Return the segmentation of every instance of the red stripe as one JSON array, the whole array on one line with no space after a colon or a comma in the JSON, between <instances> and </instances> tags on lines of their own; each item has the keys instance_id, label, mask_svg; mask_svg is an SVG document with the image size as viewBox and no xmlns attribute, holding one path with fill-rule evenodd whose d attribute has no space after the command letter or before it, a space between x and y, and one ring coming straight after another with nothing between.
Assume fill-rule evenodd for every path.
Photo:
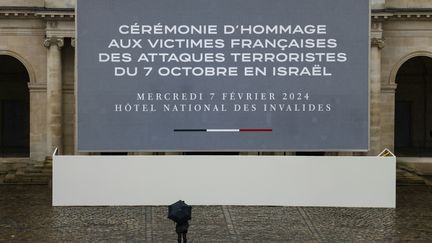
<instances>
[{"instance_id":1,"label":"red stripe","mask_svg":"<svg viewBox=\"0 0 432 243\"><path fill-rule=\"evenodd\" d=\"M272 132L272 129L240 129L240 132Z\"/></svg>"}]
</instances>

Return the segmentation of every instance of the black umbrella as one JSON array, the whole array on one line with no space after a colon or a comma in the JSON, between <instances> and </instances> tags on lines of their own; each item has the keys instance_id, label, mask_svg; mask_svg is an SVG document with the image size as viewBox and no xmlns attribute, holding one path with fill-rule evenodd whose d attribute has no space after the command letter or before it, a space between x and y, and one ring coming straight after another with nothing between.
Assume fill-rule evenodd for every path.
<instances>
[{"instance_id":1,"label":"black umbrella","mask_svg":"<svg viewBox=\"0 0 432 243\"><path fill-rule=\"evenodd\" d=\"M168 209L168 218L172 220L177 223L181 223L186 222L191 219L192 207L186 204L184 201L180 200L175 203L169 206Z\"/></svg>"}]
</instances>

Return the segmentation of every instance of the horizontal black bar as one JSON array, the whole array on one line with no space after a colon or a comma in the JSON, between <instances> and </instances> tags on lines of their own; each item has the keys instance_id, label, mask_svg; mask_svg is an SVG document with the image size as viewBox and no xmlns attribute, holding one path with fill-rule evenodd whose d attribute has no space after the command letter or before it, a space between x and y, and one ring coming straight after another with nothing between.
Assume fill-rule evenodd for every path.
<instances>
[{"instance_id":1,"label":"horizontal black bar","mask_svg":"<svg viewBox=\"0 0 432 243\"><path fill-rule=\"evenodd\" d=\"M206 129L174 129L174 132L206 132Z\"/></svg>"}]
</instances>

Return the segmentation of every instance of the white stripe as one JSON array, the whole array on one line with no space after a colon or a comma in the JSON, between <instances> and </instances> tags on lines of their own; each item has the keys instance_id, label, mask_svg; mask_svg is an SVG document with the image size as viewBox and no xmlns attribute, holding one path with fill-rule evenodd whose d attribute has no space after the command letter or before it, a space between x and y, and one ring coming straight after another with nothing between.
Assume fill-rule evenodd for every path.
<instances>
[{"instance_id":1,"label":"white stripe","mask_svg":"<svg viewBox=\"0 0 432 243\"><path fill-rule=\"evenodd\" d=\"M240 129L206 129L207 132L240 132Z\"/></svg>"}]
</instances>

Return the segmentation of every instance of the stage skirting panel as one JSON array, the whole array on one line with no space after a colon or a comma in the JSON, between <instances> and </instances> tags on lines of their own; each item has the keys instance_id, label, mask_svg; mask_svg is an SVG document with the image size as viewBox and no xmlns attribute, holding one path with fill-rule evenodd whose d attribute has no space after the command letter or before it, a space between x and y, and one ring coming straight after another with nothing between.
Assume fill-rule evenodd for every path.
<instances>
[{"instance_id":1,"label":"stage skirting panel","mask_svg":"<svg viewBox=\"0 0 432 243\"><path fill-rule=\"evenodd\" d=\"M355 207L373 207L394 208L396 197L396 157L342 157L262 156L53 156L53 206L149 205L169 205L181 199L192 205L245 205L284 206Z\"/></svg>"}]
</instances>

